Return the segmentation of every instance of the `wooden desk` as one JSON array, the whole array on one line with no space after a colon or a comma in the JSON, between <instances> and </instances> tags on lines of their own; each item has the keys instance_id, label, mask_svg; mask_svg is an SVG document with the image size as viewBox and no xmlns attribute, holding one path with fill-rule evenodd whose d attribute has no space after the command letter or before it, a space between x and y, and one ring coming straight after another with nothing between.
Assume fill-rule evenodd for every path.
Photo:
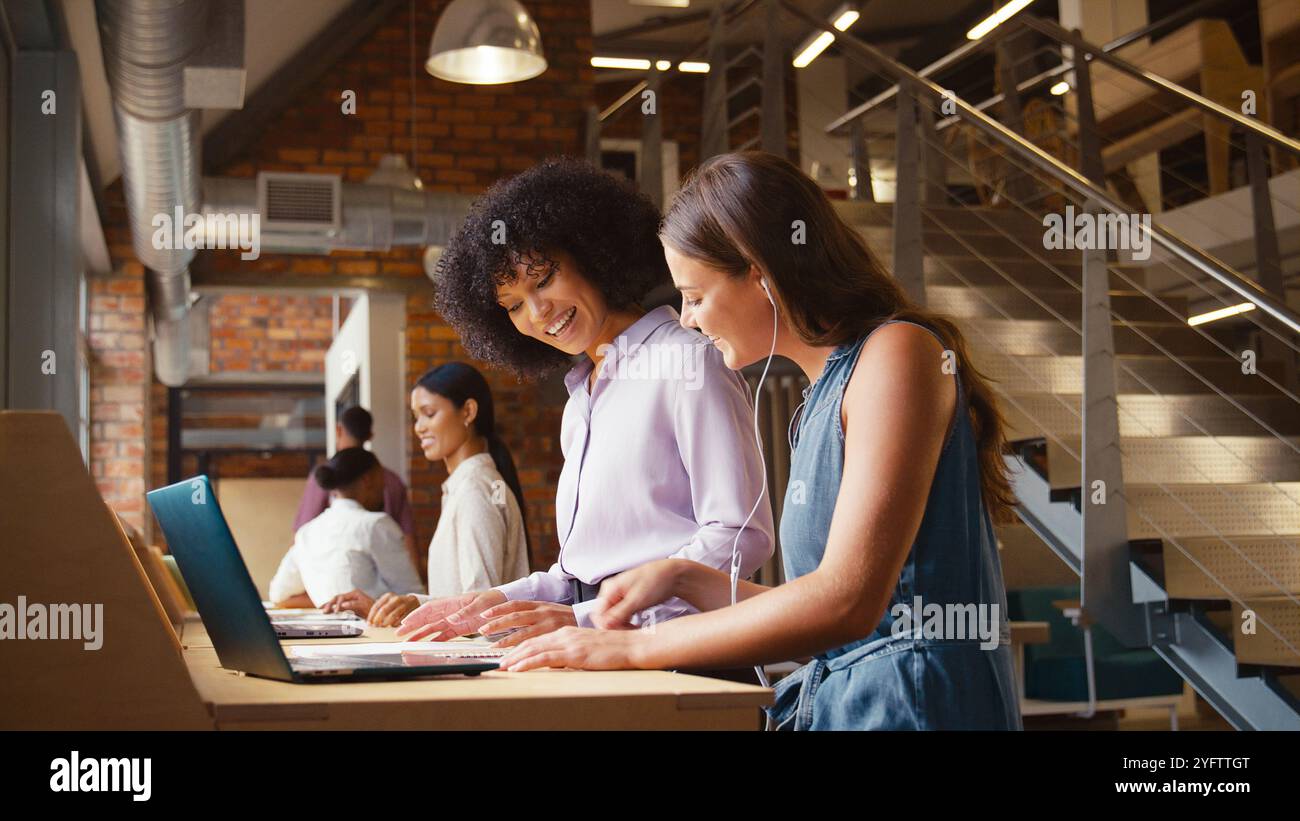
<instances>
[{"instance_id":1,"label":"wooden desk","mask_svg":"<svg viewBox=\"0 0 1300 821\"><path fill-rule=\"evenodd\" d=\"M770 689L663 671L500 673L372 683L294 684L244 676L222 669L201 623L191 615L175 631L139 559L87 472L64 418L53 411L0 411L0 501L5 569L0 576L0 601L103 604L102 647L88 653L82 641L0 641L0 730L157 730L249 728L268 729L758 729L760 707L773 703ZM394 630L368 629L364 641L392 640Z\"/></svg>"},{"instance_id":2,"label":"wooden desk","mask_svg":"<svg viewBox=\"0 0 1300 821\"><path fill-rule=\"evenodd\" d=\"M184 658L194 684L219 729L429 729L448 730L489 729L718 729L751 730L759 728L759 708L773 703L770 689L663 671L555 671L522 673L486 672L477 677L450 676L408 681L320 684L295 684L246 676L223 669L200 621L189 619L181 638ZM393 628L369 628L362 638L325 640L332 644L395 640ZM322 639L286 640L285 644L322 644Z\"/></svg>"}]
</instances>

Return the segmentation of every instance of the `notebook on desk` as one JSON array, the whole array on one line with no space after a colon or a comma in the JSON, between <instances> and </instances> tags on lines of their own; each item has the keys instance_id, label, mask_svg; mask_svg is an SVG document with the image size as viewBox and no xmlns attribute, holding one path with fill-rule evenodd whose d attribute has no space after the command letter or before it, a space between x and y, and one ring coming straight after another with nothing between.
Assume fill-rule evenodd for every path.
<instances>
[{"instance_id":1,"label":"notebook on desk","mask_svg":"<svg viewBox=\"0 0 1300 821\"><path fill-rule=\"evenodd\" d=\"M147 498L164 532L223 667L261 677L294 682L367 680L453 674L473 675L499 667L495 659L505 654L499 650L456 651L444 644L424 643L420 651L372 654L348 653L348 645L340 645L337 651L290 658L285 653L220 508L207 475L200 475L148 493Z\"/></svg>"}]
</instances>

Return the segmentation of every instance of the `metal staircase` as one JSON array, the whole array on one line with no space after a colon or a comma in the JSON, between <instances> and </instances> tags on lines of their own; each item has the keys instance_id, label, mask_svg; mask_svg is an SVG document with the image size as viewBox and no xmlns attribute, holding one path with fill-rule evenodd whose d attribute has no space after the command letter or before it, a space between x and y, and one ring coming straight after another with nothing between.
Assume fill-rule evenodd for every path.
<instances>
[{"instance_id":1,"label":"metal staircase","mask_svg":"<svg viewBox=\"0 0 1300 821\"><path fill-rule=\"evenodd\" d=\"M1271 209L1297 206L1270 199L1265 149L1300 156L1300 143L1115 57L1048 22L1023 18L917 73L850 36L838 36L842 54L883 77L891 86L827 128L894 139L898 191L894 204L846 201L839 208L917 300L958 320L975 366L994 381L1007 422L1020 521L1002 525L1007 538L1032 531L1081 577L1083 612L1129 647L1151 647L1237 728L1300 729L1300 390L1296 389L1300 318L1285 302ZM1148 83L1158 91L1151 104L1194 109L1229 123L1236 148L1249 157L1262 285L1156 224L1145 230L1156 252L1150 265L1115 249L1051 250L1044 241L1044 217L1072 205L1076 213L1126 215L1129 209L1108 187L1100 153L1109 147L1097 124L1089 66L1102 65L1128 82ZM1052 49L1074 73L1076 106L1058 106L1062 130L1039 146L1024 137L1020 103L1001 105L1003 123L934 82L983 49L1004 51L1007 37L1032 37L1034 53ZM1255 309L1210 325L1189 325L1191 313L1248 301ZM1001 88L1032 96L1033 88L1001 65ZM956 193L963 186L993 193L992 203L974 204ZM784 8L813 27L830 28L787 1Z\"/></svg>"}]
</instances>

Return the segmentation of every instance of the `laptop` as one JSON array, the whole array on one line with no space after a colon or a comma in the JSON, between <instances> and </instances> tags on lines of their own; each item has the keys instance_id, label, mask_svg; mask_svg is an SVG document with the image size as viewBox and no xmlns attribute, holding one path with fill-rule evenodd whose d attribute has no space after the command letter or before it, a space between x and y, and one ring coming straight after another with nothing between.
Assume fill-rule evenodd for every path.
<instances>
[{"instance_id":1,"label":"laptop","mask_svg":"<svg viewBox=\"0 0 1300 821\"><path fill-rule=\"evenodd\" d=\"M147 493L147 498L161 526L223 667L259 677L300 683L405 678L454 674L475 675L499 667L497 660L507 651L478 649L460 653L450 644L416 642L398 652L348 655L347 645L301 658L287 657L230 531L207 476L201 475Z\"/></svg>"},{"instance_id":2,"label":"laptop","mask_svg":"<svg viewBox=\"0 0 1300 821\"><path fill-rule=\"evenodd\" d=\"M340 638L357 637L364 634L364 624L360 619L343 617L313 619L308 617L278 617L271 614L269 617L278 639L329 638Z\"/></svg>"}]
</instances>

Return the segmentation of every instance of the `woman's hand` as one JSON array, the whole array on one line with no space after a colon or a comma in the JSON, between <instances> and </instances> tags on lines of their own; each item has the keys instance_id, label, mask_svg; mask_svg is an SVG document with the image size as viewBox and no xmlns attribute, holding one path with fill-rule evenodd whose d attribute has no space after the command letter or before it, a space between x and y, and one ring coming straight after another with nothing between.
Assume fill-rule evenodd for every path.
<instances>
[{"instance_id":1,"label":"woman's hand","mask_svg":"<svg viewBox=\"0 0 1300 821\"><path fill-rule=\"evenodd\" d=\"M509 601L491 608L480 615L488 621L479 627L479 632L485 636L513 629L513 633L498 640L495 645L502 648L514 646L529 638L546 634L568 626L577 626L572 606L547 602L518 600Z\"/></svg>"},{"instance_id":2,"label":"woman's hand","mask_svg":"<svg viewBox=\"0 0 1300 821\"><path fill-rule=\"evenodd\" d=\"M404 617L419 607L419 600L412 594L400 595L389 593L385 593L374 602L366 617L369 624L380 627L394 627L401 623Z\"/></svg>"},{"instance_id":3,"label":"woman's hand","mask_svg":"<svg viewBox=\"0 0 1300 821\"><path fill-rule=\"evenodd\" d=\"M622 572L601 584L599 597L591 612L591 621L595 627L607 630L624 630L635 628L630 619L637 613L674 597L678 581L685 565L692 563L687 560L675 559L664 559L650 562Z\"/></svg>"},{"instance_id":4,"label":"woman's hand","mask_svg":"<svg viewBox=\"0 0 1300 821\"><path fill-rule=\"evenodd\" d=\"M374 600L364 592L357 588L349 592L337 595L321 605L320 609L325 613L334 613L346 611L350 611L364 619L374 605Z\"/></svg>"},{"instance_id":5,"label":"woman's hand","mask_svg":"<svg viewBox=\"0 0 1300 821\"><path fill-rule=\"evenodd\" d=\"M612 631L573 627L564 627L556 631L525 640L500 660L500 669L515 672L546 668L568 668L594 670L639 669L644 667L645 648L654 635L646 630Z\"/></svg>"},{"instance_id":6,"label":"woman's hand","mask_svg":"<svg viewBox=\"0 0 1300 821\"><path fill-rule=\"evenodd\" d=\"M506 601L505 595L496 589L469 593L458 596L435 599L421 605L405 617L396 631L396 635L405 637L408 641L415 641L430 637L437 641L443 641L476 632L485 621L480 614L490 608Z\"/></svg>"}]
</instances>

